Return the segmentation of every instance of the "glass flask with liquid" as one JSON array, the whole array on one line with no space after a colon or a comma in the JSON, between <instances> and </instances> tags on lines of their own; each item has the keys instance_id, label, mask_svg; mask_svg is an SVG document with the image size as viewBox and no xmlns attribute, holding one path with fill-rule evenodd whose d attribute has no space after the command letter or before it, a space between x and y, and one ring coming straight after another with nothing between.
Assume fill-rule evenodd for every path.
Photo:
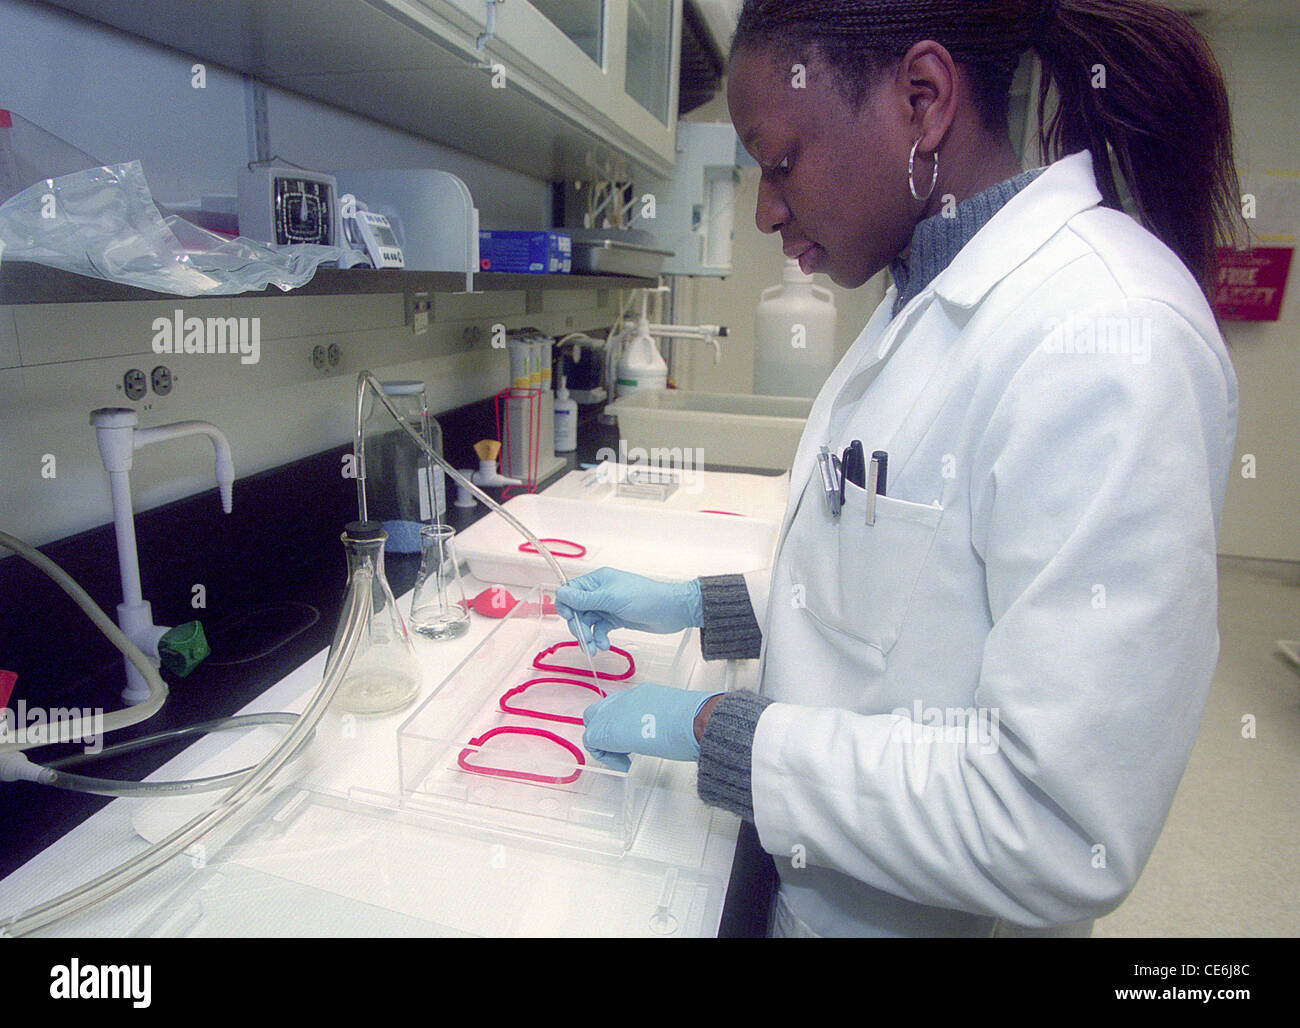
<instances>
[{"instance_id":1,"label":"glass flask with liquid","mask_svg":"<svg viewBox=\"0 0 1300 1028\"><path fill-rule=\"evenodd\" d=\"M336 695L334 705L339 709L359 714L372 715L391 713L408 706L417 696L422 678L411 640L384 574L383 557L386 534L378 521L349 522L342 536L348 562L348 593L356 586L369 590L370 602L365 629ZM341 621L331 646L331 652L341 644L344 626Z\"/></svg>"},{"instance_id":2,"label":"glass flask with liquid","mask_svg":"<svg viewBox=\"0 0 1300 1028\"><path fill-rule=\"evenodd\" d=\"M431 639L446 640L458 638L469 630L469 613L460 579L454 544L455 530L450 525L438 524L421 530L422 560L412 596L411 627L416 632Z\"/></svg>"}]
</instances>

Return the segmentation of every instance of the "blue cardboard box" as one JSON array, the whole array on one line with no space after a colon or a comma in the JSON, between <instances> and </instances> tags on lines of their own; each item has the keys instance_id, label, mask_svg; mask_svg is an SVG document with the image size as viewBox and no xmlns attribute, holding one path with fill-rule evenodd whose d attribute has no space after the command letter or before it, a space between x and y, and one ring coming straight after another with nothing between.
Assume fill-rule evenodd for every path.
<instances>
[{"instance_id":1,"label":"blue cardboard box","mask_svg":"<svg viewBox=\"0 0 1300 1028\"><path fill-rule=\"evenodd\" d=\"M572 266L572 239L567 233L546 231L486 231L480 231L480 270L486 272L530 273L537 274L569 273Z\"/></svg>"}]
</instances>

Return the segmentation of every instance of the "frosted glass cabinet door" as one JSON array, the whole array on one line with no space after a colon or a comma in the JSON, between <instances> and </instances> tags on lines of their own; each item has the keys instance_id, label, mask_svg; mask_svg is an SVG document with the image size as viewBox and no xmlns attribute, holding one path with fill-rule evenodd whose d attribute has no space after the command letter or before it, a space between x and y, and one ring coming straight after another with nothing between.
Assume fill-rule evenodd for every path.
<instances>
[{"instance_id":1,"label":"frosted glass cabinet door","mask_svg":"<svg viewBox=\"0 0 1300 1028\"><path fill-rule=\"evenodd\" d=\"M672 77L675 73L673 50L675 7L673 0L628 0L625 88L628 95L665 125L670 123L669 110Z\"/></svg>"},{"instance_id":2,"label":"frosted glass cabinet door","mask_svg":"<svg viewBox=\"0 0 1300 1028\"><path fill-rule=\"evenodd\" d=\"M487 26L489 10L495 31L484 42L488 59L501 61L511 87L538 100L545 110L611 148L603 154L597 145L595 168L613 178L627 174L625 157L653 176L668 176L676 161L675 133L682 0L507 0L490 8L486 0L367 0L407 15L418 9L430 31L473 42ZM591 172L587 144L569 139L562 146L571 178Z\"/></svg>"},{"instance_id":3,"label":"frosted glass cabinet door","mask_svg":"<svg viewBox=\"0 0 1300 1028\"><path fill-rule=\"evenodd\" d=\"M605 0L530 0L534 7L558 28L601 68L605 67Z\"/></svg>"}]
</instances>

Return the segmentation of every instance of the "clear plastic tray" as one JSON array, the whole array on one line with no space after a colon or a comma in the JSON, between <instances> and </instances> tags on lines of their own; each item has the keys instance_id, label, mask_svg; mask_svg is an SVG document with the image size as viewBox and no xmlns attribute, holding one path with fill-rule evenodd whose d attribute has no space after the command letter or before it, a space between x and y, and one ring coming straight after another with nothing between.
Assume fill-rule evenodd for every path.
<instances>
[{"instance_id":1,"label":"clear plastic tray","mask_svg":"<svg viewBox=\"0 0 1300 1028\"><path fill-rule=\"evenodd\" d=\"M681 485L681 472L670 469L660 470L617 466L621 472L616 485L617 496L666 501Z\"/></svg>"},{"instance_id":2,"label":"clear plastic tray","mask_svg":"<svg viewBox=\"0 0 1300 1028\"><path fill-rule=\"evenodd\" d=\"M524 836L551 840L617 855L629 850L663 762L656 758L634 756L628 773L610 769L582 750L582 709L600 697L593 689L564 682L540 682L506 699L510 712L502 709L503 696L530 681L548 678L594 684L609 695L642 681L687 686L694 661L688 650L689 633L677 647L639 641L627 646L636 666L631 678L616 680L534 667L537 654L558 643L574 642L563 618L541 616L540 590L534 588L401 726L398 737L402 806L408 810ZM544 662L616 675L625 672L628 662L616 652L601 653L589 663L572 644L544 658ZM573 718L577 723L553 720L538 714Z\"/></svg>"},{"instance_id":3,"label":"clear plastic tray","mask_svg":"<svg viewBox=\"0 0 1300 1028\"><path fill-rule=\"evenodd\" d=\"M549 841L518 844L481 829L442 825L398 809L354 804L336 796L290 788L209 864L189 866L184 857L173 867L179 877L138 887L117 937L548 937L698 937L715 935L725 897L727 875L622 855L582 852Z\"/></svg>"}]
</instances>

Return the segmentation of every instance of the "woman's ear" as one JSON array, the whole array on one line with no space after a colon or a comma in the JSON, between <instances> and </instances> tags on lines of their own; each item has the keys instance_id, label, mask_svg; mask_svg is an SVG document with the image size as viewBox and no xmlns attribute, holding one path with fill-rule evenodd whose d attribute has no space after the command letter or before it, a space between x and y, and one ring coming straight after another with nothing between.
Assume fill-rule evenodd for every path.
<instances>
[{"instance_id":1,"label":"woman's ear","mask_svg":"<svg viewBox=\"0 0 1300 1028\"><path fill-rule=\"evenodd\" d=\"M920 140L918 149L926 154L938 150L954 120L959 100L958 69L947 49L935 41L928 40L916 43L902 59L897 72L896 85L908 105L913 140Z\"/></svg>"}]
</instances>

